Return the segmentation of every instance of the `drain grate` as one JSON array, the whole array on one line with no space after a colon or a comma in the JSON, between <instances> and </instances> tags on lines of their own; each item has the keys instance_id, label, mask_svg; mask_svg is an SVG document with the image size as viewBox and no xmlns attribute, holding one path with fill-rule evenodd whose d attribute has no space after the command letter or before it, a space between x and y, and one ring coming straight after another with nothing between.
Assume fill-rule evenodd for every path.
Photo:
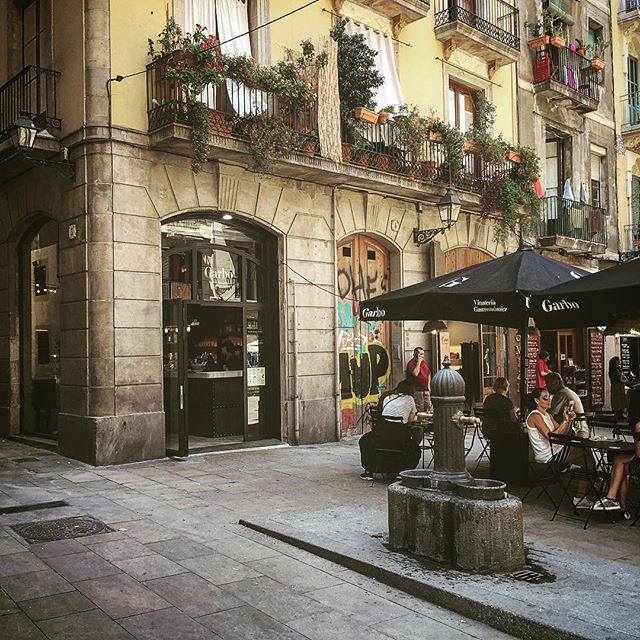
<instances>
[{"instance_id":1,"label":"drain grate","mask_svg":"<svg viewBox=\"0 0 640 640\"><path fill-rule=\"evenodd\" d=\"M510 577L516 580L533 584L541 584L555 581L555 577L545 573L529 569L525 569L509 574Z\"/></svg>"},{"instance_id":2,"label":"drain grate","mask_svg":"<svg viewBox=\"0 0 640 640\"><path fill-rule=\"evenodd\" d=\"M70 506L66 501L49 501L51 502L46 502L15 506L0 508L0 515L32 511L43 509L63 507L64 506Z\"/></svg>"},{"instance_id":3,"label":"drain grate","mask_svg":"<svg viewBox=\"0 0 640 640\"><path fill-rule=\"evenodd\" d=\"M115 531L104 523L90 516L76 516L52 520L26 523L12 526L13 530L30 543L48 542L58 540L76 538L105 533Z\"/></svg>"}]
</instances>

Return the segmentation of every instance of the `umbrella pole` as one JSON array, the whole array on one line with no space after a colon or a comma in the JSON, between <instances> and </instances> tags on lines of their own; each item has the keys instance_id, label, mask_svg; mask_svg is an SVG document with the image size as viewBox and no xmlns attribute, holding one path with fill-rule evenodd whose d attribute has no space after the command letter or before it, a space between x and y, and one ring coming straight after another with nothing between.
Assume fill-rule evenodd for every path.
<instances>
[{"instance_id":1,"label":"umbrella pole","mask_svg":"<svg viewBox=\"0 0 640 640\"><path fill-rule=\"evenodd\" d=\"M521 342L520 365L520 411L522 420L526 418L527 398L527 366L528 344L528 337L527 333L528 329L528 321L521 329Z\"/></svg>"}]
</instances>

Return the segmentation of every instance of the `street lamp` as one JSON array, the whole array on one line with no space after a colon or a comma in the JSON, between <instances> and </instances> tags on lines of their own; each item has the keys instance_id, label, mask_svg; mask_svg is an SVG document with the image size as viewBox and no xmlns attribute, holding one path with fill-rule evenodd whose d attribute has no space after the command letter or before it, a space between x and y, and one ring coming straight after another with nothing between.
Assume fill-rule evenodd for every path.
<instances>
[{"instance_id":1,"label":"street lamp","mask_svg":"<svg viewBox=\"0 0 640 640\"><path fill-rule=\"evenodd\" d=\"M451 188L447 188L446 192L440 199L437 204L440 219L443 226L438 228L422 230L415 228L413 232L414 236L414 242L419 246L427 243L434 239L438 234L448 230L457 222L461 207L461 203L459 199L451 190Z\"/></svg>"},{"instance_id":2,"label":"street lamp","mask_svg":"<svg viewBox=\"0 0 640 640\"><path fill-rule=\"evenodd\" d=\"M15 121L12 129L11 130L11 137L14 148L23 148L32 149L34 145L38 129L26 113L21 112L19 116Z\"/></svg>"}]
</instances>

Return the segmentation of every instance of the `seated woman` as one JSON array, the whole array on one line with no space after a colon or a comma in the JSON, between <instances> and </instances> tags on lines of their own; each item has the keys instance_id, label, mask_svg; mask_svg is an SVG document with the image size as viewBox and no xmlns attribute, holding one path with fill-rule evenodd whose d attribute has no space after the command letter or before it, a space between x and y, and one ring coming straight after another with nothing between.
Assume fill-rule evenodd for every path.
<instances>
[{"instance_id":1,"label":"seated woman","mask_svg":"<svg viewBox=\"0 0 640 640\"><path fill-rule=\"evenodd\" d=\"M631 518L626 509L626 501L628 489L628 475L633 471L637 477L639 472L640 462L640 387L636 391L632 388L629 393L629 405L628 409L629 425L633 431L634 445L634 451L617 455L613 460L613 466L610 479L609 489L605 498L596 502L593 510L621 510L625 519Z\"/></svg>"},{"instance_id":2,"label":"seated woman","mask_svg":"<svg viewBox=\"0 0 640 640\"><path fill-rule=\"evenodd\" d=\"M382 399L381 419L388 417L400 417L405 426L415 421L417 412L413 395L413 384L407 380L402 380L392 392ZM361 463L365 470L360 477L369 480L373 479L373 469L375 465L374 454L375 445L373 431L363 435L359 441L361 456ZM417 465L421 452L418 445L422 440L422 429L415 425L411 430L411 439L407 442L408 456L413 469Z\"/></svg>"},{"instance_id":3,"label":"seated woman","mask_svg":"<svg viewBox=\"0 0 640 640\"><path fill-rule=\"evenodd\" d=\"M527 431L534 458L537 463L545 464L551 460L552 456L560 451L557 445L552 446L549 440L549 433L566 434L570 432L571 423L576 414L569 410L569 405L564 409L562 422L558 424L549 411L551 404L551 396L546 388L536 388L532 394L532 399L535 404L536 408L530 412L526 419ZM595 462L591 456L584 456L580 449L571 447L567 460L567 465L575 465L589 472L595 472ZM572 501L575 507L581 509L590 509L594 506L592 501L586 494L588 484L586 480L580 480L577 485L577 494Z\"/></svg>"},{"instance_id":4,"label":"seated woman","mask_svg":"<svg viewBox=\"0 0 640 640\"><path fill-rule=\"evenodd\" d=\"M484 408L484 412L482 430L483 435L490 440L493 437L499 434L508 434L519 433L520 429L518 425L518 417L512 401L508 396L509 384L508 380L503 377L497 377L492 388L494 392L486 397L483 404Z\"/></svg>"}]
</instances>

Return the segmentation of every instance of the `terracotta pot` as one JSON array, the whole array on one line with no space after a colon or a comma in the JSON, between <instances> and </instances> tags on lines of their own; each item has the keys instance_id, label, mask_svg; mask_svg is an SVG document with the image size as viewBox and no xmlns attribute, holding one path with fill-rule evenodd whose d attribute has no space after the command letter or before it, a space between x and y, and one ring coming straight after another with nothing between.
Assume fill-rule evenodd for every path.
<instances>
[{"instance_id":1,"label":"terracotta pot","mask_svg":"<svg viewBox=\"0 0 640 640\"><path fill-rule=\"evenodd\" d=\"M520 163L522 162L522 158L520 153L512 150L507 150L505 153L505 159L508 161L515 163Z\"/></svg>"},{"instance_id":2,"label":"terracotta pot","mask_svg":"<svg viewBox=\"0 0 640 640\"><path fill-rule=\"evenodd\" d=\"M550 36L550 44L555 47L560 48L564 48L566 45L566 41L563 37L557 36Z\"/></svg>"},{"instance_id":3,"label":"terracotta pot","mask_svg":"<svg viewBox=\"0 0 640 640\"><path fill-rule=\"evenodd\" d=\"M377 124L386 124L388 119L388 112L382 111L378 112Z\"/></svg>"},{"instance_id":4,"label":"terracotta pot","mask_svg":"<svg viewBox=\"0 0 640 640\"><path fill-rule=\"evenodd\" d=\"M591 65L593 69L597 71L603 71L605 67L605 61L599 58L593 58L591 61Z\"/></svg>"},{"instance_id":5,"label":"terracotta pot","mask_svg":"<svg viewBox=\"0 0 640 640\"><path fill-rule=\"evenodd\" d=\"M431 160L422 162L423 175L429 178L435 176L437 165L436 161Z\"/></svg>"},{"instance_id":6,"label":"terracotta pot","mask_svg":"<svg viewBox=\"0 0 640 640\"><path fill-rule=\"evenodd\" d=\"M576 50L576 51L580 56L584 57L586 53L586 48L584 47L578 47Z\"/></svg>"},{"instance_id":7,"label":"terracotta pot","mask_svg":"<svg viewBox=\"0 0 640 640\"><path fill-rule=\"evenodd\" d=\"M366 168L369 164L369 153L361 151L357 151L354 158L355 163Z\"/></svg>"},{"instance_id":8,"label":"terracotta pot","mask_svg":"<svg viewBox=\"0 0 640 640\"><path fill-rule=\"evenodd\" d=\"M394 173L398 173L400 170L400 163L397 159L390 157L389 156L388 171L389 172Z\"/></svg>"},{"instance_id":9,"label":"terracotta pot","mask_svg":"<svg viewBox=\"0 0 640 640\"><path fill-rule=\"evenodd\" d=\"M376 112L363 107L357 107L354 111L354 115L356 119L362 120L369 123L376 124L378 120L378 115Z\"/></svg>"},{"instance_id":10,"label":"terracotta pot","mask_svg":"<svg viewBox=\"0 0 640 640\"><path fill-rule=\"evenodd\" d=\"M312 157L316 155L317 146L317 142L314 140L308 140L303 143L301 148L302 152L307 155Z\"/></svg>"},{"instance_id":11,"label":"terracotta pot","mask_svg":"<svg viewBox=\"0 0 640 640\"><path fill-rule=\"evenodd\" d=\"M409 178L416 180L420 180L422 177L417 169L411 164L404 167L403 174Z\"/></svg>"},{"instance_id":12,"label":"terracotta pot","mask_svg":"<svg viewBox=\"0 0 640 640\"><path fill-rule=\"evenodd\" d=\"M208 117L209 121L209 125L212 132L226 135L230 135L232 132L232 126L231 122L227 121L225 114L219 111L213 109L209 109Z\"/></svg>"},{"instance_id":13,"label":"terracotta pot","mask_svg":"<svg viewBox=\"0 0 640 640\"><path fill-rule=\"evenodd\" d=\"M376 169L382 171L388 171L389 165L391 158L387 155L379 154L375 154L377 155L372 156L371 162L371 166Z\"/></svg>"},{"instance_id":14,"label":"terracotta pot","mask_svg":"<svg viewBox=\"0 0 640 640\"><path fill-rule=\"evenodd\" d=\"M436 142L441 142L445 139L443 133L434 131L428 131L426 135L426 139L427 141Z\"/></svg>"},{"instance_id":15,"label":"terracotta pot","mask_svg":"<svg viewBox=\"0 0 640 640\"><path fill-rule=\"evenodd\" d=\"M479 151L479 147L478 147L476 142L471 140L465 140L464 143L464 147L465 151L468 151L472 153L478 153Z\"/></svg>"},{"instance_id":16,"label":"terracotta pot","mask_svg":"<svg viewBox=\"0 0 640 640\"><path fill-rule=\"evenodd\" d=\"M348 163L351 161L353 153L352 147L348 144L343 142L341 146L342 150L342 158L343 162Z\"/></svg>"},{"instance_id":17,"label":"terracotta pot","mask_svg":"<svg viewBox=\"0 0 640 640\"><path fill-rule=\"evenodd\" d=\"M539 48L545 46L549 44L550 36L548 35L544 35L532 39L528 41L528 46L532 49Z\"/></svg>"}]
</instances>

